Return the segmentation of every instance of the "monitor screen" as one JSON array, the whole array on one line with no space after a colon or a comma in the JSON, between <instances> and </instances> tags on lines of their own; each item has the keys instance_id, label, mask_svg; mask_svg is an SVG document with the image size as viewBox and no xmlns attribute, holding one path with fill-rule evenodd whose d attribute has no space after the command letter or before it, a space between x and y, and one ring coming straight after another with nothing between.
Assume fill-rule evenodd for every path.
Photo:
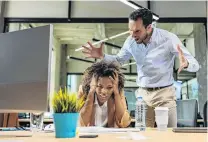
<instances>
[{"instance_id":1,"label":"monitor screen","mask_svg":"<svg viewBox=\"0 0 208 142\"><path fill-rule=\"evenodd\" d=\"M52 45L52 39L53 35L52 30L52 25L46 26L7 33L0 34L0 97L0 111L11 112L20 112L43 111L47 111L48 97L50 90L51 61Z\"/></svg>"}]
</instances>

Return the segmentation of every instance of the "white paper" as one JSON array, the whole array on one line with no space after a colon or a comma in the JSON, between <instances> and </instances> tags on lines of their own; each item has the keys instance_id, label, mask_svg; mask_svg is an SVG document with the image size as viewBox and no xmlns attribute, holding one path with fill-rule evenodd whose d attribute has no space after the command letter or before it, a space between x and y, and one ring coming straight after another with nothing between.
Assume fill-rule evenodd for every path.
<instances>
[{"instance_id":1,"label":"white paper","mask_svg":"<svg viewBox=\"0 0 208 142\"><path fill-rule=\"evenodd\" d=\"M79 133L93 133L97 134L104 133L120 133L124 132L122 133L131 132L139 132L139 129L131 128L113 128L97 127L79 127L78 129Z\"/></svg>"},{"instance_id":2,"label":"white paper","mask_svg":"<svg viewBox=\"0 0 208 142\"><path fill-rule=\"evenodd\" d=\"M130 139L135 140L144 140L148 138L146 137L141 134L133 132L131 132L127 135L129 135Z\"/></svg>"},{"instance_id":3,"label":"white paper","mask_svg":"<svg viewBox=\"0 0 208 142\"><path fill-rule=\"evenodd\" d=\"M127 132L127 136L122 136L116 138L122 139L131 140L144 140L148 138L138 133L134 132L129 132L128 134Z\"/></svg>"}]
</instances>

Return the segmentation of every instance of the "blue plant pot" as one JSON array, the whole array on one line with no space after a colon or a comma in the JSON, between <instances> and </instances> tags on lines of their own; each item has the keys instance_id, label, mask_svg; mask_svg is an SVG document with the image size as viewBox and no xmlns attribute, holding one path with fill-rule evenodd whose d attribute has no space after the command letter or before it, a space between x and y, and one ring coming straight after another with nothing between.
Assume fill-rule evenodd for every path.
<instances>
[{"instance_id":1,"label":"blue plant pot","mask_svg":"<svg viewBox=\"0 0 208 142\"><path fill-rule=\"evenodd\" d=\"M76 131L78 119L79 113L54 113L53 116L54 120L55 132L55 137L58 138L72 138L76 136Z\"/></svg>"}]
</instances>

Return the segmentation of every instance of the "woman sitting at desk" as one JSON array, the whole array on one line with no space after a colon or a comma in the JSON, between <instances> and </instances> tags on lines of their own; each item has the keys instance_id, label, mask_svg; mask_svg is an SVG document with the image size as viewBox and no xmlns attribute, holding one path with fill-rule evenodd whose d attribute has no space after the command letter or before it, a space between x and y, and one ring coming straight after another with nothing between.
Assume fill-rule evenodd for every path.
<instances>
[{"instance_id":1,"label":"woman sitting at desk","mask_svg":"<svg viewBox=\"0 0 208 142\"><path fill-rule=\"evenodd\" d=\"M104 61L99 62L95 63L84 72L84 77L80 86L79 91L79 99L84 97L85 102L83 106L80 111L80 126L92 126L113 127L128 127L131 122L131 118L128 112L123 89L124 87L124 76L121 72L119 66L114 63L108 63Z\"/></svg>"}]
</instances>

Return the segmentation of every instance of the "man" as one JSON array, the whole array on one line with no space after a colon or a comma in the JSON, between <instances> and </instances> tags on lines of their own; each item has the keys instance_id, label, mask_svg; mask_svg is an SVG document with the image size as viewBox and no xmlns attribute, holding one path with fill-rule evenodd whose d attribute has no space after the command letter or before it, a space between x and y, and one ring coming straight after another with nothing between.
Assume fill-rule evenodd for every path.
<instances>
[{"instance_id":1,"label":"man","mask_svg":"<svg viewBox=\"0 0 208 142\"><path fill-rule=\"evenodd\" d=\"M102 44L99 48L95 48L92 44L88 42L90 49L83 45L84 49L83 52L87 57L98 58L106 60L115 60L122 64L133 56L136 62L138 75L137 79L137 83L139 87L137 91L136 96L141 95L147 104L146 123L147 127L154 127L155 121L155 117L154 108L158 106L165 107L169 107L169 114L168 127L177 127L177 117L175 90L173 86L174 79L173 76L173 69L175 56L179 57L179 61L180 65L177 73L184 69L191 72L196 72L199 68L199 64L183 45L177 36L167 31L160 29L152 27L152 23L153 17L152 12L147 9L139 9L132 12L129 17L129 24L130 36L126 40L120 52L115 56L103 54L102 49Z\"/></svg>"}]
</instances>

